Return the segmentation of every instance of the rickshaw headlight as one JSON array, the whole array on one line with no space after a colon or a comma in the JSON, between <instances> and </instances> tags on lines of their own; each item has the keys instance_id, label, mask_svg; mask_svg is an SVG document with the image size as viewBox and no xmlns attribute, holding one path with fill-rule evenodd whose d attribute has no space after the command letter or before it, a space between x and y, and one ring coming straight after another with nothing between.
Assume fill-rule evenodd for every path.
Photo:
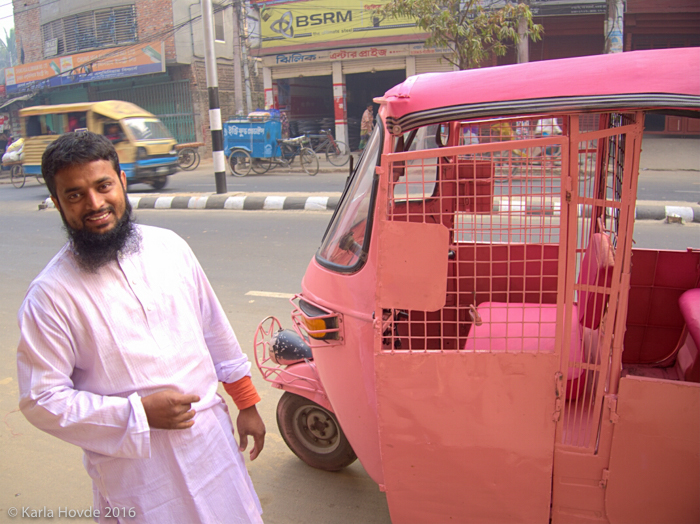
<instances>
[{"instance_id":1,"label":"rickshaw headlight","mask_svg":"<svg viewBox=\"0 0 700 524\"><path fill-rule=\"evenodd\" d=\"M336 340L339 338L338 327L338 320L337 316L331 315L303 300L299 300L299 307L303 314L301 318L309 336L318 340Z\"/></svg>"},{"instance_id":2,"label":"rickshaw headlight","mask_svg":"<svg viewBox=\"0 0 700 524\"><path fill-rule=\"evenodd\" d=\"M148 154L147 150L143 147L138 147L137 150L137 155L136 155L138 160L142 160L148 158Z\"/></svg>"}]
</instances>

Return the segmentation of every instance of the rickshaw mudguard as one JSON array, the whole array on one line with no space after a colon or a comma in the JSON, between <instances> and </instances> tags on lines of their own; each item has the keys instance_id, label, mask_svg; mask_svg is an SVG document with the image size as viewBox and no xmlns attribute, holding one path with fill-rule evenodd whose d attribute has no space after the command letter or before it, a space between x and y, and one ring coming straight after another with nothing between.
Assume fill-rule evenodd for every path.
<instances>
[{"instance_id":1,"label":"rickshaw mudguard","mask_svg":"<svg viewBox=\"0 0 700 524\"><path fill-rule=\"evenodd\" d=\"M284 371L269 380L276 388L301 396L318 404L333 413L333 408L324 389L323 385L318 378L318 374L315 368L315 364L310 361L305 361L287 366Z\"/></svg>"}]
</instances>

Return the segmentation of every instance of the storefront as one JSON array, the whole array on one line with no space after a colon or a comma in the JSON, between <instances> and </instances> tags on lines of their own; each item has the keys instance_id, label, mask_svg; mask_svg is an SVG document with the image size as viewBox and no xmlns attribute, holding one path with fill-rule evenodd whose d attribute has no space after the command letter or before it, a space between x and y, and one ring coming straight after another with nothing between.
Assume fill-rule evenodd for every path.
<instances>
[{"instance_id":1,"label":"storefront","mask_svg":"<svg viewBox=\"0 0 700 524\"><path fill-rule=\"evenodd\" d=\"M253 3L260 13L260 47L251 52L262 59L266 107L286 110L290 121L290 131L316 133L322 128L334 128L336 139L346 142L353 148L359 143L359 123L367 104L410 75L424 72L453 70L454 66L442 58L442 50L426 48L423 44L427 35L417 28L413 20L387 19L375 16L374 9L385 2L366 3L361 0L332 1L324 0L308 0L301 2L286 2L266 1Z\"/></svg>"},{"instance_id":2,"label":"storefront","mask_svg":"<svg viewBox=\"0 0 700 524\"><path fill-rule=\"evenodd\" d=\"M273 56L263 56L263 72L266 106L278 108L288 112L292 133L318 133L320 129L335 127L335 136L355 149L359 141L359 122L367 104L407 77L417 73L447 71L454 70L453 65L443 58L439 50L427 48L422 44L399 44L399 45L349 48L277 54Z\"/></svg>"}]
</instances>

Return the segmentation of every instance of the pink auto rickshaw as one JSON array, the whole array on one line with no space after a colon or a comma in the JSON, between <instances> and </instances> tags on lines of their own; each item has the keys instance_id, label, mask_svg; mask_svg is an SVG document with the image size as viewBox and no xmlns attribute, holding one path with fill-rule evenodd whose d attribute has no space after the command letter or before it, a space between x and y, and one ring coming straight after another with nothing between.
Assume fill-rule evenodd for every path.
<instances>
[{"instance_id":1,"label":"pink auto rickshaw","mask_svg":"<svg viewBox=\"0 0 700 524\"><path fill-rule=\"evenodd\" d=\"M645 112L700 118L700 48L621 53L411 77L379 98L378 124L349 180L320 247L310 263L293 304L291 329L270 316L261 323L255 337L256 361L265 378L284 391L277 410L280 432L293 452L312 466L333 471L358 459L386 495L393 523L540 522L545 523L700 522L700 238L688 238L696 247L680 251L635 248L633 240L638 173Z\"/></svg>"}]
</instances>

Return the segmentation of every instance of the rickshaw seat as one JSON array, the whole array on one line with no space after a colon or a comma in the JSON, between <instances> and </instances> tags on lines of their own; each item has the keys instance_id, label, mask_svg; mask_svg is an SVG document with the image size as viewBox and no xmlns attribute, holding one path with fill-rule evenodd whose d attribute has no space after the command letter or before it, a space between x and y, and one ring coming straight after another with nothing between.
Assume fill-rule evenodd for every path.
<instances>
[{"instance_id":1,"label":"rickshaw seat","mask_svg":"<svg viewBox=\"0 0 700 524\"><path fill-rule=\"evenodd\" d=\"M553 353L555 348L556 317L557 309L556 304L521 304L490 302L483 302L477 309L483 323L479 326L473 325L463 350L481 352L498 352ZM574 304L571 321L571 330L570 361L581 362L581 331L577 306ZM583 370L569 367L567 379L572 380L578 377Z\"/></svg>"},{"instance_id":2,"label":"rickshaw seat","mask_svg":"<svg viewBox=\"0 0 700 524\"><path fill-rule=\"evenodd\" d=\"M469 351L514 352L554 352L557 306L553 304L485 302L479 305L477 309L483 325L473 325L466 341L464 349ZM605 293L583 289L579 292L579 301L573 305L572 311L569 362L582 362L582 328L598 329L608 300ZM579 285L585 286L610 287L612 279L612 268L614 264L614 255L609 237L603 233L593 233L582 258L578 281ZM579 378L582 373L582 368L568 367L567 381L573 381Z\"/></svg>"}]
</instances>

